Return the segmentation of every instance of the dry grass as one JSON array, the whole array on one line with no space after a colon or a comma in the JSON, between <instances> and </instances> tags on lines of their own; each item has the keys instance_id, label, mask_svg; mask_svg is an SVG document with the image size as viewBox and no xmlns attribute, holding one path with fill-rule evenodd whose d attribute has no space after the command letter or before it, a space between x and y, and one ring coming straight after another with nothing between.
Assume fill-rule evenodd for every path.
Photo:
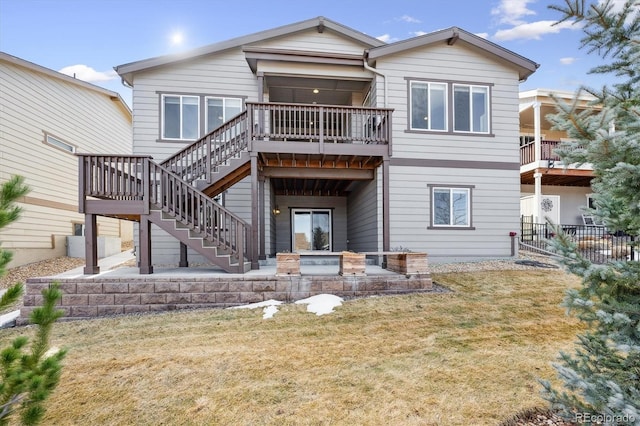
<instances>
[{"instance_id":1,"label":"dry grass","mask_svg":"<svg viewBox=\"0 0 640 426\"><path fill-rule=\"evenodd\" d=\"M262 320L262 311L226 310L184 312L61 323L55 326L53 344L70 348L60 384L50 400L45 424L68 425L155 425L160 424L221 425L495 425L517 411L544 404L536 378L555 376L550 364L560 349L570 347L579 325L558 307L566 287L577 284L577 279L556 270L482 272L435 275L435 280L453 289L454 293L372 298L349 301L329 315L319 317L305 312L304 305L286 305L271 320ZM0 343L4 345L13 335L25 333L25 329L3 330Z\"/></svg>"}]
</instances>

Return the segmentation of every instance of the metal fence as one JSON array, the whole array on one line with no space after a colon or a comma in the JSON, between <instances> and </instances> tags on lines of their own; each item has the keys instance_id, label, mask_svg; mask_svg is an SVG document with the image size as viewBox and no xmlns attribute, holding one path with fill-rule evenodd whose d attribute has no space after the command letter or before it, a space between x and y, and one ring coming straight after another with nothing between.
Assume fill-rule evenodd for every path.
<instances>
[{"instance_id":1,"label":"metal fence","mask_svg":"<svg viewBox=\"0 0 640 426\"><path fill-rule=\"evenodd\" d=\"M612 261L640 260L640 248L635 242L634 237L621 232L609 232L605 226L566 225L561 225L562 229L575 243L581 255L594 263L604 263ZM548 252L548 241L556 236L552 228L549 224L533 223L531 216L521 216L520 248L524 250L543 252Z\"/></svg>"}]
</instances>

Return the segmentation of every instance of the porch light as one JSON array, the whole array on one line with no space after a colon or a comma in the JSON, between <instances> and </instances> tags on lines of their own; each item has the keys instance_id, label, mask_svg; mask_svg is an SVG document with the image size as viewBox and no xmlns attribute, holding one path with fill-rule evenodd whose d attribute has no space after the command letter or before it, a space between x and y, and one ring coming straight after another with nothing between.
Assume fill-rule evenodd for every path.
<instances>
[{"instance_id":1,"label":"porch light","mask_svg":"<svg viewBox=\"0 0 640 426\"><path fill-rule=\"evenodd\" d=\"M278 206L276 206L272 211L274 215L278 215L280 214L280 210Z\"/></svg>"},{"instance_id":2,"label":"porch light","mask_svg":"<svg viewBox=\"0 0 640 426\"><path fill-rule=\"evenodd\" d=\"M319 92L319 89L315 88L317 89L313 89L313 93L316 94L320 93Z\"/></svg>"}]
</instances>

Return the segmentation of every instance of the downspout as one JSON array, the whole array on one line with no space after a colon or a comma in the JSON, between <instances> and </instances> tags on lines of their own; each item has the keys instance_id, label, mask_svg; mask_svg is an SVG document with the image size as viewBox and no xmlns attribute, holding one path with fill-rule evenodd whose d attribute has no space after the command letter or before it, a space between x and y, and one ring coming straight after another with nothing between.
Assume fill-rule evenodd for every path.
<instances>
[{"instance_id":1,"label":"downspout","mask_svg":"<svg viewBox=\"0 0 640 426\"><path fill-rule=\"evenodd\" d=\"M387 89L387 85L388 79L386 75L378 70L368 65L366 55L367 57L368 52L365 52L365 58L363 58L363 65L365 69L370 71L382 77L384 81L384 107L387 108L387 100L388 98L387 93L388 93Z\"/></svg>"}]
</instances>

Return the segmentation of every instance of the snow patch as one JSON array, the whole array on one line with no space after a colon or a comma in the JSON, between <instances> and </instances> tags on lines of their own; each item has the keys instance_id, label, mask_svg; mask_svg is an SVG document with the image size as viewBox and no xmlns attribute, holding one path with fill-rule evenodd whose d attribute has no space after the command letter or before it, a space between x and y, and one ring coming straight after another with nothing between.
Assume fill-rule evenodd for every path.
<instances>
[{"instance_id":1,"label":"snow patch","mask_svg":"<svg viewBox=\"0 0 640 426\"><path fill-rule=\"evenodd\" d=\"M321 294L319 295L313 296L305 299L299 300L294 303L299 304L308 304L307 309L308 312L316 313L318 316L334 312L333 308L342 305L343 299L337 296L328 294Z\"/></svg>"},{"instance_id":2,"label":"snow patch","mask_svg":"<svg viewBox=\"0 0 640 426\"><path fill-rule=\"evenodd\" d=\"M342 305L343 299L337 296L328 294L321 294L304 299L296 301L295 304L307 304L307 311L315 314L319 316L333 312L335 307ZM231 307L230 309L250 309L263 308L263 319L267 319L272 318L278 311L277 306L284 302L271 299L270 300L244 305Z\"/></svg>"},{"instance_id":3,"label":"snow patch","mask_svg":"<svg viewBox=\"0 0 640 426\"><path fill-rule=\"evenodd\" d=\"M231 309L250 309L263 308L263 319L269 319L273 317L278 311L277 305L284 303L281 301L271 299L270 300L244 305L239 306L231 307Z\"/></svg>"}]
</instances>

